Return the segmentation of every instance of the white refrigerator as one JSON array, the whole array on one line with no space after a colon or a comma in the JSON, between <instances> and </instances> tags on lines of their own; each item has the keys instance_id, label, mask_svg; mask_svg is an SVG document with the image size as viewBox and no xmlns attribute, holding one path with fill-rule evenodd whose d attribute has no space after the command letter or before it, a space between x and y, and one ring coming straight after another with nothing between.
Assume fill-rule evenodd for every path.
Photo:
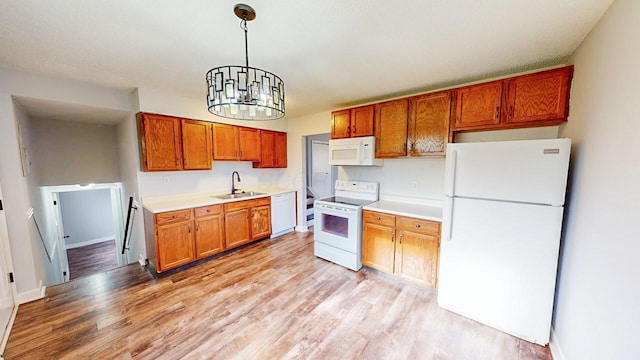
<instances>
[{"instance_id":1,"label":"white refrigerator","mask_svg":"<svg viewBox=\"0 0 640 360\"><path fill-rule=\"evenodd\" d=\"M440 260L438 296L439 306L531 342L546 345L549 341L563 213L571 143L570 139L535 140L447 144L445 175L445 195Z\"/></svg>"}]
</instances>

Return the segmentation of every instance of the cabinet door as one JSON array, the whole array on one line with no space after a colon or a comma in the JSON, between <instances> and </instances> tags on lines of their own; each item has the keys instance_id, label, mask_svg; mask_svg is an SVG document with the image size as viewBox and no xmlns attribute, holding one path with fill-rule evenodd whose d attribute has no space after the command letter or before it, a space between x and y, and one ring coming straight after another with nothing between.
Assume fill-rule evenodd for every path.
<instances>
[{"instance_id":1,"label":"cabinet door","mask_svg":"<svg viewBox=\"0 0 640 360\"><path fill-rule=\"evenodd\" d=\"M405 156L407 155L407 145L408 105L408 99L400 99L398 100L381 103L375 105L375 116L376 158L387 158Z\"/></svg>"},{"instance_id":2,"label":"cabinet door","mask_svg":"<svg viewBox=\"0 0 640 360\"><path fill-rule=\"evenodd\" d=\"M182 141L183 163L185 170L189 170L212 169L212 137L210 128L211 124L207 122L183 119L181 128L182 132Z\"/></svg>"},{"instance_id":3,"label":"cabinet door","mask_svg":"<svg viewBox=\"0 0 640 360\"><path fill-rule=\"evenodd\" d=\"M251 241L250 232L251 229L249 208L243 209L225 213L225 222L224 226L225 230L225 249L230 249L247 243Z\"/></svg>"},{"instance_id":4,"label":"cabinet door","mask_svg":"<svg viewBox=\"0 0 640 360\"><path fill-rule=\"evenodd\" d=\"M442 93L429 94L410 98L410 107L408 136L409 140L407 145L411 156L439 155L444 155L445 150L445 146L448 140L451 104L451 97L450 92L440 92Z\"/></svg>"},{"instance_id":5,"label":"cabinet door","mask_svg":"<svg viewBox=\"0 0 640 360\"><path fill-rule=\"evenodd\" d=\"M433 235L415 232L403 229L398 229L395 260L395 274L434 288L436 287L437 278L438 260L439 238Z\"/></svg>"},{"instance_id":6,"label":"cabinet door","mask_svg":"<svg viewBox=\"0 0 640 360\"><path fill-rule=\"evenodd\" d=\"M212 255L223 251L223 245L224 231L222 214L210 216L195 219L195 249L197 259Z\"/></svg>"},{"instance_id":7,"label":"cabinet door","mask_svg":"<svg viewBox=\"0 0 640 360\"><path fill-rule=\"evenodd\" d=\"M287 168L287 133L277 132L275 134L275 156L274 154L275 162L275 167L280 168Z\"/></svg>"},{"instance_id":8,"label":"cabinet door","mask_svg":"<svg viewBox=\"0 0 640 360\"><path fill-rule=\"evenodd\" d=\"M495 126L500 124L501 118L502 91L503 87L503 80L460 88L456 90L455 128L459 129L478 128Z\"/></svg>"},{"instance_id":9,"label":"cabinet door","mask_svg":"<svg viewBox=\"0 0 640 360\"><path fill-rule=\"evenodd\" d=\"M181 134L180 119L172 117L152 114L139 114L140 127L141 133L141 148L144 171L159 171L182 170L182 155Z\"/></svg>"},{"instance_id":10,"label":"cabinet door","mask_svg":"<svg viewBox=\"0 0 640 360\"><path fill-rule=\"evenodd\" d=\"M221 124L213 124L213 160L239 160L238 143L238 128L234 126Z\"/></svg>"},{"instance_id":11,"label":"cabinet door","mask_svg":"<svg viewBox=\"0 0 640 360\"><path fill-rule=\"evenodd\" d=\"M547 71L539 73L521 76L507 80L507 103L508 105L506 122L512 124L523 124L556 120L559 122L566 120L568 104L568 92L571 74L573 69L571 66L559 69Z\"/></svg>"},{"instance_id":12,"label":"cabinet door","mask_svg":"<svg viewBox=\"0 0 640 360\"><path fill-rule=\"evenodd\" d=\"M346 138L350 137L350 125L351 121L350 119L351 109L332 112L332 121L331 125L332 127L332 131L331 138L334 139L342 138Z\"/></svg>"},{"instance_id":13,"label":"cabinet door","mask_svg":"<svg viewBox=\"0 0 640 360\"><path fill-rule=\"evenodd\" d=\"M238 128L239 148L239 160L252 161L260 161L260 142L261 144L260 134L258 129L250 128L240 127Z\"/></svg>"},{"instance_id":14,"label":"cabinet door","mask_svg":"<svg viewBox=\"0 0 640 360\"><path fill-rule=\"evenodd\" d=\"M186 264L195 259L194 252L194 244L192 230L192 220L184 221L160 225L157 226L157 240L158 271L160 272Z\"/></svg>"},{"instance_id":15,"label":"cabinet door","mask_svg":"<svg viewBox=\"0 0 640 360\"><path fill-rule=\"evenodd\" d=\"M261 146L260 162L254 162L253 167L256 168L270 168L275 167L275 133L271 131L264 130L260 130Z\"/></svg>"},{"instance_id":16,"label":"cabinet door","mask_svg":"<svg viewBox=\"0 0 640 360\"><path fill-rule=\"evenodd\" d=\"M374 135L374 105L370 105L356 108L351 110L351 137L372 136Z\"/></svg>"},{"instance_id":17,"label":"cabinet door","mask_svg":"<svg viewBox=\"0 0 640 360\"><path fill-rule=\"evenodd\" d=\"M251 236L252 240L256 240L261 239L267 237L271 235L271 216L270 205L256 207L251 209Z\"/></svg>"},{"instance_id":18,"label":"cabinet door","mask_svg":"<svg viewBox=\"0 0 640 360\"><path fill-rule=\"evenodd\" d=\"M394 228L373 223L365 222L363 227L362 264L389 273L393 273L395 238L395 233Z\"/></svg>"}]
</instances>

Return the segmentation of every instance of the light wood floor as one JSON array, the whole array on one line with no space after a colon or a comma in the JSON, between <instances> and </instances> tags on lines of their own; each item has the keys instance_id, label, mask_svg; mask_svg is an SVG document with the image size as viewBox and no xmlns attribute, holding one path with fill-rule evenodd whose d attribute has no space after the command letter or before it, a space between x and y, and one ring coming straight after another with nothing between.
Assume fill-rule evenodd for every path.
<instances>
[{"instance_id":1,"label":"light wood floor","mask_svg":"<svg viewBox=\"0 0 640 360\"><path fill-rule=\"evenodd\" d=\"M118 267L117 252L115 240L111 240L75 248L67 249L67 256L69 265L70 279L75 279Z\"/></svg>"},{"instance_id":2,"label":"light wood floor","mask_svg":"<svg viewBox=\"0 0 640 360\"><path fill-rule=\"evenodd\" d=\"M231 253L155 279L140 267L133 265L86 277L47 289L47 298L20 306L4 355L6 359L41 358L95 359L129 358L152 359L295 359L551 359L548 349L522 341L437 307L436 293L365 267L356 273L313 256L312 235L291 234L272 240L266 240Z\"/></svg>"}]
</instances>

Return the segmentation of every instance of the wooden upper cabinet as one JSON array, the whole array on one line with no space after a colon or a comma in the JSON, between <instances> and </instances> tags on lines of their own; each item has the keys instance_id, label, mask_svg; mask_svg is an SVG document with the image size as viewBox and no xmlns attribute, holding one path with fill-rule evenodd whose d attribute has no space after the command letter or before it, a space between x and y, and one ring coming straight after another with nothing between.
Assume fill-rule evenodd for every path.
<instances>
[{"instance_id":1,"label":"wooden upper cabinet","mask_svg":"<svg viewBox=\"0 0 640 360\"><path fill-rule=\"evenodd\" d=\"M193 120L183 119L181 124L182 136L183 168L186 170L191 170L212 169L212 150L211 123Z\"/></svg>"},{"instance_id":2,"label":"wooden upper cabinet","mask_svg":"<svg viewBox=\"0 0 640 360\"><path fill-rule=\"evenodd\" d=\"M238 143L238 127L230 125L214 123L212 128L213 138L213 160L238 160L239 156Z\"/></svg>"},{"instance_id":3,"label":"wooden upper cabinet","mask_svg":"<svg viewBox=\"0 0 640 360\"><path fill-rule=\"evenodd\" d=\"M261 153L259 162L254 162L253 165L254 168L270 168L275 167L275 132L266 130L260 130L261 146Z\"/></svg>"},{"instance_id":4,"label":"wooden upper cabinet","mask_svg":"<svg viewBox=\"0 0 640 360\"><path fill-rule=\"evenodd\" d=\"M331 126L332 130L331 137L333 139L346 138L350 137L351 115L351 109L347 109L343 110L332 112L332 121Z\"/></svg>"},{"instance_id":5,"label":"wooden upper cabinet","mask_svg":"<svg viewBox=\"0 0 640 360\"><path fill-rule=\"evenodd\" d=\"M144 171L162 171L183 170L182 156L181 123L180 118L153 114L137 113L141 154L142 167Z\"/></svg>"},{"instance_id":6,"label":"wooden upper cabinet","mask_svg":"<svg viewBox=\"0 0 640 360\"><path fill-rule=\"evenodd\" d=\"M375 105L375 135L376 141L375 158L386 158L403 156L407 156L407 145L408 109L409 100L406 98L397 100L381 103Z\"/></svg>"},{"instance_id":7,"label":"wooden upper cabinet","mask_svg":"<svg viewBox=\"0 0 640 360\"><path fill-rule=\"evenodd\" d=\"M541 122L557 120L558 123L567 119L568 111L569 89L573 71L573 66L561 68L517 77L506 80L506 99L507 109L506 124L525 124L535 122Z\"/></svg>"},{"instance_id":8,"label":"wooden upper cabinet","mask_svg":"<svg viewBox=\"0 0 640 360\"><path fill-rule=\"evenodd\" d=\"M412 97L409 101L408 141L407 144L409 156L444 155L446 143L448 142L451 107L451 93L447 91Z\"/></svg>"},{"instance_id":9,"label":"wooden upper cabinet","mask_svg":"<svg viewBox=\"0 0 640 360\"><path fill-rule=\"evenodd\" d=\"M350 117L351 123L351 137L374 136L374 105L365 106L351 109L351 113Z\"/></svg>"},{"instance_id":10,"label":"wooden upper cabinet","mask_svg":"<svg viewBox=\"0 0 640 360\"><path fill-rule=\"evenodd\" d=\"M368 105L350 109L348 109L332 112L332 129L331 138L334 139L354 137L370 136L374 136L374 105Z\"/></svg>"},{"instance_id":11,"label":"wooden upper cabinet","mask_svg":"<svg viewBox=\"0 0 640 360\"><path fill-rule=\"evenodd\" d=\"M455 90L456 98L454 129L469 129L496 126L500 124L501 120L502 109L503 81L501 80L460 88Z\"/></svg>"},{"instance_id":12,"label":"wooden upper cabinet","mask_svg":"<svg viewBox=\"0 0 640 360\"><path fill-rule=\"evenodd\" d=\"M275 167L280 168L287 168L287 133L277 132L275 134L275 156L274 154L275 162Z\"/></svg>"},{"instance_id":13,"label":"wooden upper cabinet","mask_svg":"<svg viewBox=\"0 0 640 360\"><path fill-rule=\"evenodd\" d=\"M254 168L287 168L287 134L282 132L278 132L266 130L260 130L261 148L260 161L252 163Z\"/></svg>"},{"instance_id":14,"label":"wooden upper cabinet","mask_svg":"<svg viewBox=\"0 0 640 360\"><path fill-rule=\"evenodd\" d=\"M261 149L260 145L261 141L260 136L260 130L254 128L238 127L238 138L239 156L238 160L251 161L260 161Z\"/></svg>"}]
</instances>

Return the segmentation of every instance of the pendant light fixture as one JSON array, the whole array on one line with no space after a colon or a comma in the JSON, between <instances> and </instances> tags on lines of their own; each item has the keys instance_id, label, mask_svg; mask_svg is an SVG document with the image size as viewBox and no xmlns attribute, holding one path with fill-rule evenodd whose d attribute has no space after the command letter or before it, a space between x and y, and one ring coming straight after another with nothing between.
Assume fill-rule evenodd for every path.
<instances>
[{"instance_id":1,"label":"pendant light fixture","mask_svg":"<svg viewBox=\"0 0 640 360\"><path fill-rule=\"evenodd\" d=\"M249 66L248 56L247 21L255 20L256 14L254 9L245 4L235 4L234 12L241 20L241 27L244 31L245 39L245 66L239 66L235 65L216 67L208 71L206 75L207 87L207 100L208 110L214 115L237 120L274 120L285 116L284 84L281 78L270 72Z\"/></svg>"}]
</instances>

